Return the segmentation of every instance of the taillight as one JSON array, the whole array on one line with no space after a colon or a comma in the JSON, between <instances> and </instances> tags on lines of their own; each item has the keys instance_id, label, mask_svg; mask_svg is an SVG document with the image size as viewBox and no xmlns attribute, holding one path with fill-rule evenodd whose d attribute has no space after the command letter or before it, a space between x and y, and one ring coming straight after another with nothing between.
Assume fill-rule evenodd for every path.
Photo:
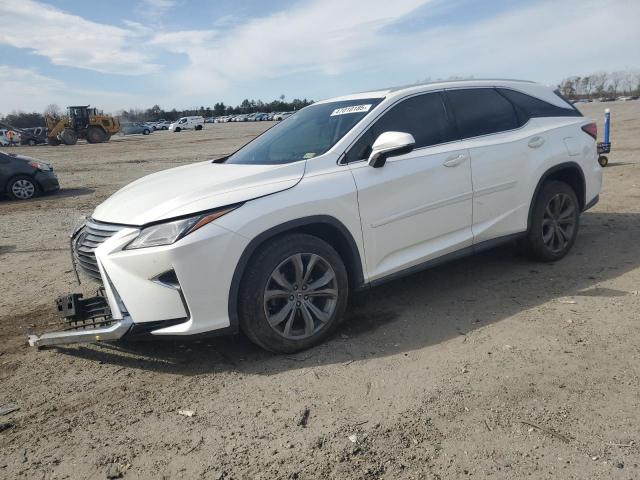
<instances>
[{"instance_id":1,"label":"taillight","mask_svg":"<svg viewBox=\"0 0 640 480\"><path fill-rule=\"evenodd\" d=\"M595 123L589 123L589 124L582 126L582 130L589 135L595 140L597 140L597 124Z\"/></svg>"}]
</instances>

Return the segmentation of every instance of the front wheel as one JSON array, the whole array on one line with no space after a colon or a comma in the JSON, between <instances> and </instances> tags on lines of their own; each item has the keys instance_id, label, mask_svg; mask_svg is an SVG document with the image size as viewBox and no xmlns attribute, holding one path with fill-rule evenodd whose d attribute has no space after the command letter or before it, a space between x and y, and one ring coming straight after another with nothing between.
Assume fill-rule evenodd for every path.
<instances>
[{"instance_id":1,"label":"front wheel","mask_svg":"<svg viewBox=\"0 0 640 480\"><path fill-rule=\"evenodd\" d=\"M203 126L201 125L197 125L195 128L196 131L199 131L203 129Z\"/></svg>"},{"instance_id":2,"label":"front wheel","mask_svg":"<svg viewBox=\"0 0 640 480\"><path fill-rule=\"evenodd\" d=\"M7 185L7 193L9 197L15 200L28 200L34 198L39 192L38 184L29 176L17 176L10 180Z\"/></svg>"},{"instance_id":3,"label":"front wheel","mask_svg":"<svg viewBox=\"0 0 640 480\"><path fill-rule=\"evenodd\" d=\"M177 133L181 131L181 128L180 127L176 127L174 131L175 132Z\"/></svg>"},{"instance_id":4,"label":"front wheel","mask_svg":"<svg viewBox=\"0 0 640 480\"><path fill-rule=\"evenodd\" d=\"M250 261L240 287L238 302L241 329L253 342L270 351L278 353L291 353L303 350L319 344L329 336L340 323L346 308L349 288L346 268L340 256L330 245L316 237L304 234L292 234L279 237L267 243Z\"/></svg>"},{"instance_id":5,"label":"front wheel","mask_svg":"<svg viewBox=\"0 0 640 480\"><path fill-rule=\"evenodd\" d=\"M150 134L150 130L149 129L145 129L144 131L143 129L143 135L148 135Z\"/></svg>"},{"instance_id":6,"label":"front wheel","mask_svg":"<svg viewBox=\"0 0 640 480\"><path fill-rule=\"evenodd\" d=\"M530 256L537 260L544 261L556 261L565 256L573 246L579 229L579 205L575 191L566 183L558 181L551 181L543 185L536 199L532 215L530 228L526 240L526 245Z\"/></svg>"}]
</instances>

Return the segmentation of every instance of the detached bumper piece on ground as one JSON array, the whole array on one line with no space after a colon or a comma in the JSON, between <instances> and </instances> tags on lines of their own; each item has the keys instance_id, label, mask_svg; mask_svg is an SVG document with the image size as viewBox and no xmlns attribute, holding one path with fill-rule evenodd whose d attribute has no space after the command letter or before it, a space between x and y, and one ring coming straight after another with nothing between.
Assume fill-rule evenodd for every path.
<instances>
[{"instance_id":1,"label":"detached bumper piece on ground","mask_svg":"<svg viewBox=\"0 0 640 480\"><path fill-rule=\"evenodd\" d=\"M60 330L44 333L42 335L28 334L29 345L38 347L51 346L64 344L116 340L124 336L130 329L133 324L129 316L119 320L113 320L107 301L101 289L96 296L85 299L82 298L82 294L71 294L60 297L56 300L57 312L63 319L59 324Z\"/></svg>"}]
</instances>

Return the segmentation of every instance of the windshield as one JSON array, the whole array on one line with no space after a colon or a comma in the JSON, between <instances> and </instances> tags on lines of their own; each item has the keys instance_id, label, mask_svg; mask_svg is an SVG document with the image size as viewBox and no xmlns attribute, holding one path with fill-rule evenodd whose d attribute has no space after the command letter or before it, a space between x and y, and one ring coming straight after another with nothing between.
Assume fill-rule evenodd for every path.
<instances>
[{"instance_id":1,"label":"windshield","mask_svg":"<svg viewBox=\"0 0 640 480\"><path fill-rule=\"evenodd\" d=\"M226 163L235 164L283 164L311 158L325 153L378 104L382 101L381 97L372 99L359 99L312 105L301 110L267 131L229 157Z\"/></svg>"}]
</instances>

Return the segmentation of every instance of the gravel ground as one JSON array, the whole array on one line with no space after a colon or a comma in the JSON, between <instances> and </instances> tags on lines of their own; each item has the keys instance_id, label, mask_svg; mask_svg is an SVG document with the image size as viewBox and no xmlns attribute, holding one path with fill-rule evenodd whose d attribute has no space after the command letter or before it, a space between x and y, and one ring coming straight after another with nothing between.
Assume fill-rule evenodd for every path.
<instances>
[{"instance_id":1,"label":"gravel ground","mask_svg":"<svg viewBox=\"0 0 640 480\"><path fill-rule=\"evenodd\" d=\"M531 263L506 247L429 270L353 296L344 328L323 346L292 356L275 356L260 350L241 336L197 341L75 346L39 351L25 346L24 328L54 321L53 297L76 290L66 242L73 222L126 183L150 172L229 153L267 127L267 123L208 125L204 131L116 137L108 144L23 148L19 151L55 163L63 188L60 193L24 203L0 200L0 405L15 404L20 409L0 417L7 428L0 432L0 478L205 478L209 479L298 478L490 478L640 479L640 294L640 101L584 105L585 114L600 118L605 105L613 110L613 148L599 205L583 215L580 235L570 256L552 264Z\"/></svg>"}]
</instances>

